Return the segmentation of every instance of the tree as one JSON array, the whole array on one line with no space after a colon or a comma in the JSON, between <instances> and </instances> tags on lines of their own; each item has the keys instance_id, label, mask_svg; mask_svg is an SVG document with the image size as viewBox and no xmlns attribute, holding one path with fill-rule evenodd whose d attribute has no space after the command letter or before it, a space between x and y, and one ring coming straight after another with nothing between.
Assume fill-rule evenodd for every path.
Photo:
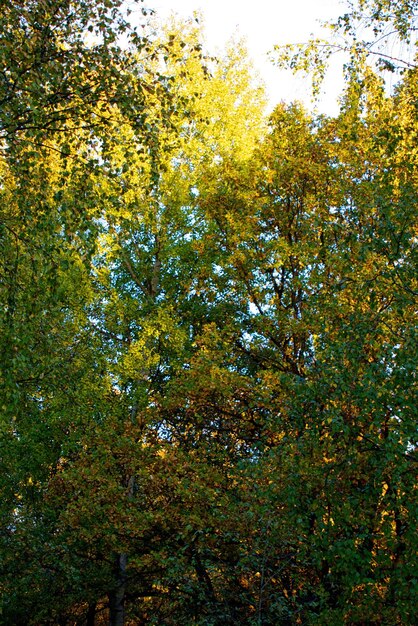
<instances>
[{"instance_id":1,"label":"tree","mask_svg":"<svg viewBox=\"0 0 418 626\"><path fill-rule=\"evenodd\" d=\"M305 43L284 45L275 47L278 65L282 65L296 71L303 71L312 78L313 95L317 96L328 67L329 59L337 54L342 55L344 72L347 82L352 75L354 82L360 83L365 67L371 67L383 76L390 76L393 83L393 73L402 75L404 71L416 68L416 24L418 4L414 1L404 0L394 2L393 0L350 0L347 4L347 11L334 22L327 22L323 25L329 29L330 37L322 39L312 39Z\"/></svg>"},{"instance_id":2,"label":"tree","mask_svg":"<svg viewBox=\"0 0 418 626\"><path fill-rule=\"evenodd\" d=\"M399 114L400 99L385 98L380 83L370 75L367 88L356 101L351 91L338 120L310 120L299 108L279 109L272 115L272 127L252 168L228 165L218 181L218 190L201 199L213 224L213 249L218 250L212 296L230 305L227 330L230 348L223 351L223 368L216 381L234 378L229 398L235 397L233 420L243 437L248 414L253 427L252 456L246 461L253 490L261 494L248 514L260 524L260 533L243 540L258 567L247 573L247 583L257 600L259 622L272 623L315 619L323 623L379 619L386 623L412 620L413 583L407 560L398 555L413 551L410 533L416 513L411 490L414 465L413 368L409 360L416 288L410 264L414 249L415 212L410 179L415 157L404 152L400 161L392 142L389 147L378 128L396 128L394 111ZM237 371L250 379L246 385L238 381ZM210 363L220 361L210 352ZM396 483L396 496L389 488Z\"/></svg>"},{"instance_id":3,"label":"tree","mask_svg":"<svg viewBox=\"0 0 418 626\"><path fill-rule=\"evenodd\" d=\"M1 18L1 106L2 175L1 184L2 204L1 227L2 261L2 439L5 498L1 504L5 530L4 540L5 620L52 619L57 610L50 585L52 571L57 574L57 598L63 592L68 576L59 551L54 551L57 517L44 498L51 476L70 458L77 458L85 430L91 427L90 420L100 420L104 395L109 392L108 376L104 376L97 342L89 336L88 310L92 303L91 258L96 246L100 168L100 144L116 103L138 116L143 102L142 90L138 89L138 76L127 72L135 53L120 47L118 37L127 31L128 24L119 10L121 2L74 2L3 3ZM18 555L24 563L30 554L27 570L19 572L20 587L14 580ZM41 607L38 600L49 586L52 603ZM146 43L132 31L132 42L136 49ZM22 602L23 590L32 587L35 593ZM86 41L88 33L97 40L90 44ZM67 594L71 603L78 591Z\"/></svg>"},{"instance_id":4,"label":"tree","mask_svg":"<svg viewBox=\"0 0 418 626\"><path fill-rule=\"evenodd\" d=\"M22 140L22 135L36 144L42 142L46 132L50 135L68 129L67 143L72 135L68 127L70 120L76 128L98 128L105 122L109 114L108 104L124 101L134 107L138 105L138 92L133 102L132 82L127 71L132 67L133 50L121 47L120 36L127 36L135 49L146 45L146 40L131 28L122 10L122 2L118 0L87 2L83 0L28 0L13 2L1 2L1 69L0 98L2 111L0 125L1 138L4 145L9 146Z\"/></svg>"},{"instance_id":5,"label":"tree","mask_svg":"<svg viewBox=\"0 0 418 626\"><path fill-rule=\"evenodd\" d=\"M166 600L166 586L174 592L180 571L184 579L181 591L176 590L177 618L183 613L185 622L214 593L204 563L191 538L196 530L185 513L200 515L203 494L213 492L211 469L191 452L176 450L174 423L165 422L159 404L167 384L173 382L195 350L194 342L209 314L195 291L195 270L202 265L199 254L202 224L194 205L205 163L204 142L211 140L214 161L230 147L224 130L234 134L238 121L248 128L248 118L257 111L252 94L259 94L244 66L239 72L230 58L222 63L203 59L196 30L191 32L180 47L174 26L164 39L153 43L155 54L146 49L136 60L145 86L157 77L156 87L145 89L138 118L128 110L125 101L114 103L103 127L95 128L91 144L88 127L76 130L77 146L84 160L75 162L56 150L39 153L40 171L51 168L47 222L56 243L55 255L60 255L65 241L72 261L63 261L64 272L59 285L63 295L59 299L49 283L45 291L48 301L57 298L57 309L61 312L68 288L75 296L64 317L69 339L62 338L63 350L74 351L74 369L67 373L73 392L47 381L36 394L42 419L49 425L54 416L63 432L54 437L55 454L41 463L45 471L36 483L32 468L30 477L39 501L36 510L30 500L22 500L19 520L10 504L10 532L5 550L18 555L30 547L31 560L40 564L19 573L18 599L28 585L36 591L17 607L11 587L15 571L12 556L6 561L5 615L24 622L31 613L33 621L63 620L72 615L92 615L109 605L111 624L122 623L125 611L138 619L151 619L152 614L169 616L174 610ZM224 97L232 84L237 95L227 94L231 102L230 119L221 134L221 118L226 122ZM201 91L191 95L177 79L190 76ZM207 126L208 105L215 96L218 104L209 112L218 119L211 134ZM195 470L199 478L195 495L190 499L187 486ZM42 189L46 178L35 171L29 183ZM86 292L75 288L79 280L74 263L85 276ZM48 587L52 601L45 607L36 602ZM81 195L81 177L87 170L86 195ZM171 554L184 551L184 561L176 563ZM46 242L45 225L41 222L39 239ZM163 56L167 56L165 78L160 73ZM143 596L157 599L156 603L138 603ZM191 605L180 598L185 592L193 599ZM178 477L167 481L167 467ZM55 571L55 584L51 590L50 573ZM73 210L80 204L79 223ZM33 435L27 437L29 446L34 445ZM46 350L45 363L52 363ZM55 346L57 362L62 357ZM22 490L13 496L23 499ZM131 80L138 80L135 68ZM181 506L190 501L184 513Z\"/></svg>"},{"instance_id":6,"label":"tree","mask_svg":"<svg viewBox=\"0 0 418 626\"><path fill-rule=\"evenodd\" d=\"M279 105L266 122L261 91L238 43L220 59L210 58L202 48L198 26L171 23L127 52L119 47L109 27L119 20L110 6L77 4L69 20L76 26L74 42L65 25L53 27L68 38L64 53L93 55L92 65L63 76L67 55L57 69L70 107L65 108L51 76L60 45L53 38L40 83L26 64L22 65L36 105L29 105L26 91L8 91L1 165L2 246L2 468L2 623L35 624L246 624L413 623L415 528L414 469L416 461L414 357L416 280L416 70L405 72L394 95L386 95L381 78L361 61L350 74L337 118L309 115L299 104ZM27 15L11 38L23 29L33 50L37 49L39 3L25 3ZM91 15L97 17L98 50L83 39ZM10 5L9 24L17 19L18 5ZM51 102L43 85L57 96ZM18 52L6 45L6 57Z\"/></svg>"}]
</instances>

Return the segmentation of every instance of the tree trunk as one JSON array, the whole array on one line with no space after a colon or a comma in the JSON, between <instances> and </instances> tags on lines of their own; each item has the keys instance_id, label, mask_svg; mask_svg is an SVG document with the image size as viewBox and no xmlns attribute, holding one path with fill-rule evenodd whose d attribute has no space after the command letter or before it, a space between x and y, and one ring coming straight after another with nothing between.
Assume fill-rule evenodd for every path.
<instances>
[{"instance_id":1,"label":"tree trunk","mask_svg":"<svg viewBox=\"0 0 418 626\"><path fill-rule=\"evenodd\" d=\"M96 603L91 603L93 604L89 604L88 609L86 621L86 626L95 626L96 607Z\"/></svg>"},{"instance_id":2,"label":"tree trunk","mask_svg":"<svg viewBox=\"0 0 418 626\"><path fill-rule=\"evenodd\" d=\"M109 595L109 606L110 610L109 621L109 626L124 626L124 620L125 616L124 605L126 589L126 574L127 558L126 554L117 555L116 562L116 587Z\"/></svg>"}]
</instances>

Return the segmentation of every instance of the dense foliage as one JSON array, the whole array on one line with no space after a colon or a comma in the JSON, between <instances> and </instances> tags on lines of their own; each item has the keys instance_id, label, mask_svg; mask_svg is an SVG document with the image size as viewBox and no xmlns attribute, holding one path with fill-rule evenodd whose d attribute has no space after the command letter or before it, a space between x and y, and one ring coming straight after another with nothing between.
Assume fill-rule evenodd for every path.
<instances>
[{"instance_id":1,"label":"dense foliage","mask_svg":"<svg viewBox=\"0 0 418 626\"><path fill-rule=\"evenodd\" d=\"M402 72L396 90L388 96L383 80L362 49L353 49L338 117L310 116L300 104L279 105L266 120L263 93L241 46L235 43L220 60L204 54L198 25L171 23L157 32L144 20L140 35L131 28L120 0L0 0L0 349L1 353L0 440L0 623L6 625L149 625L415 624L417 590L416 397L417 208L418 192L418 71L412 62ZM405 41L414 30L415 1L401 13L393 1L363 0L334 27L352 38L356 22L366 10L377 35L389 25ZM315 69L302 49L304 67Z\"/></svg>"}]
</instances>

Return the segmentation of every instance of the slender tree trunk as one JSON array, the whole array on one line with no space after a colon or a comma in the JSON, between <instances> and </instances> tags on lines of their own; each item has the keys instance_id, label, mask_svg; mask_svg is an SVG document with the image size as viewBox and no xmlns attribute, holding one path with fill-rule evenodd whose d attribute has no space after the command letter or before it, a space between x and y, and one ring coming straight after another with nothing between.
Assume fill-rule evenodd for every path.
<instances>
[{"instance_id":1,"label":"slender tree trunk","mask_svg":"<svg viewBox=\"0 0 418 626\"><path fill-rule=\"evenodd\" d=\"M109 607L110 611L109 620L109 626L124 626L125 618L125 600L127 581L126 573L128 560L126 554L120 554L116 557L115 570L115 588L109 595ZM159 257L160 249L160 243L159 236L155 235L155 257L152 275L148 288L148 295L154 302L157 295L161 268L161 262ZM127 497L129 501L133 499L135 487L135 476L131 475L127 481ZM133 424L137 423L137 416L138 408L137 403L134 403L131 409L130 419ZM129 272L138 284L129 259L125 259ZM142 375L146 376L148 372L144 371ZM209 580L211 590L210 578Z\"/></svg>"},{"instance_id":2,"label":"slender tree trunk","mask_svg":"<svg viewBox=\"0 0 418 626\"><path fill-rule=\"evenodd\" d=\"M126 554L121 554L116 557L116 561L115 565L116 573L115 577L116 581L116 587L109 595L109 606L110 610L109 621L109 626L124 626L125 611L124 606L126 587L126 578L127 556Z\"/></svg>"},{"instance_id":3,"label":"slender tree trunk","mask_svg":"<svg viewBox=\"0 0 418 626\"><path fill-rule=\"evenodd\" d=\"M86 626L95 626L96 607L96 603L91 603L93 604L89 604L88 609L86 622Z\"/></svg>"},{"instance_id":4,"label":"slender tree trunk","mask_svg":"<svg viewBox=\"0 0 418 626\"><path fill-rule=\"evenodd\" d=\"M109 595L109 626L124 626L125 616L125 598L127 582L127 565L128 559L127 554L120 554L116 556L115 565L115 588ZM127 481L127 496L128 500L132 500L134 494L135 484L135 475L130 475ZM132 406L130 418L132 423L135 422L137 414L137 403Z\"/></svg>"}]
</instances>

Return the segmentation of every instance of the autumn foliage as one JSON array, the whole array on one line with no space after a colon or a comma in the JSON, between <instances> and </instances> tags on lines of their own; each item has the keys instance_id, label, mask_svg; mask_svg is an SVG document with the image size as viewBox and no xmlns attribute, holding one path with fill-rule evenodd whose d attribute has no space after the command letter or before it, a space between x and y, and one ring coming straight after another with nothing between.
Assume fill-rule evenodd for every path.
<instances>
[{"instance_id":1,"label":"autumn foliage","mask_svg":"<svg viewBox=\"0 0 418 626\"><path fill-rule=\"evenodd\" d=\"M267 117L264 95L241 44L236 43L216 60L205 51L197 23L170 23L156 31L145 9L137 8L141 23L136 32L120 0L0 0L0 350L1 354L0 437L0 625L206 625L369 624L410 626L415 623L417 588L416 561L416 353L418 152L417 67L404 63L395 89L388 93L380 69L360 47L351 48L340 112L336 117L309 114L300 103L281 104ZM336 25L348 36L363 13L378 30L390 24L401 40L412 36L416 3L403 13L390 13L397 2L363 2ZM312 47L289 59L315 72Z\"/></svg>"}]
</instances>

